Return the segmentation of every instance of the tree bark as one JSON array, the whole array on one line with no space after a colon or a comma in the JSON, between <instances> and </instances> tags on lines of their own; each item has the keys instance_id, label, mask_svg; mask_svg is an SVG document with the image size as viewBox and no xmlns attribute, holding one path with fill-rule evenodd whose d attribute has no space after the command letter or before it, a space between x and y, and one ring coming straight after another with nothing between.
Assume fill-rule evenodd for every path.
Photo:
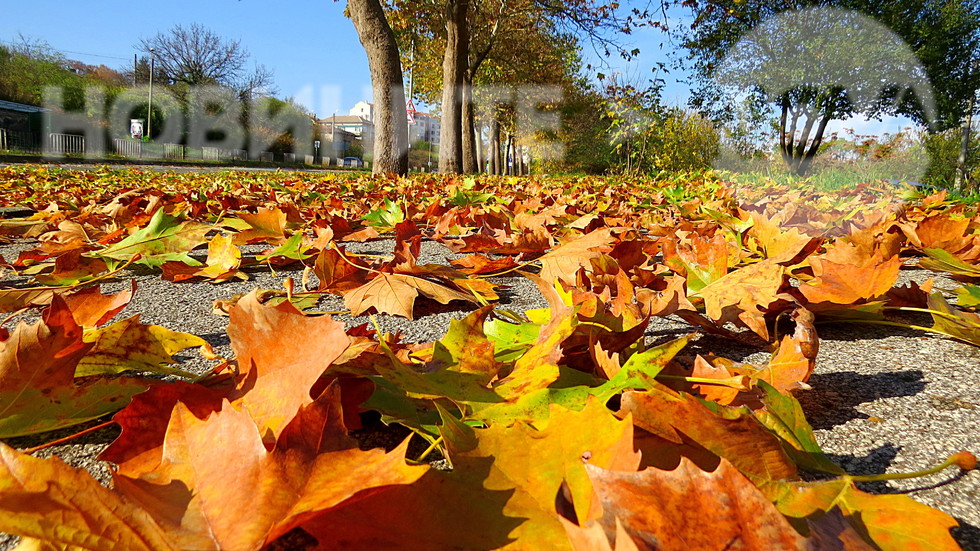
<instances>
[{"instance_id":1,"label":"tree bark","mask_svg":"<svg viewBox=\"0 0 980 551\"><path fill-rule=\"evenodd\" d=\"M443 83L442 114L440 140L439 173L459 173L463 171L462 156L462 90L468 63L467 56L469 45L469 33L468 22L469 0L446 0L446 17L447 39L443 63Z\"/></svg>"},{"instance_id":2,"label":"tree bark","mask_svg":"<svg viewBox=\"0 0 980 551\"><path fill-rule=\"evenodd\" d=\"M461 137L462 161L462 169L464 173L471 174L478 172L478 164L476 152L475 118L472 94L472 83L469 78L464 79L461 97L462 102L461 107L461 127L462 133Z\"/></svg>"},{"instance_id":3,"label":"tree bark","mask_svg":"<svg viewBox=\"0 0 980 551\"><path fill-rule=\"evenodd\" d=\"M406 105L403 84L403 77L397 43L379 0L349 0L347 6L352 21L367 55L371 77L375 107L374 152L373 173L391 172L401 175L408 174L408 134Z\"/></svg>"}]
</instances>

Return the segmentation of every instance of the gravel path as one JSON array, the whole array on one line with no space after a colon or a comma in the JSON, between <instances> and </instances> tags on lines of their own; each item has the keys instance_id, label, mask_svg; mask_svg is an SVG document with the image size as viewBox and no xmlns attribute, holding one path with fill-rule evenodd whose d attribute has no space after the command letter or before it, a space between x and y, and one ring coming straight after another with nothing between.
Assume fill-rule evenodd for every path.
<instances>
[{"instance_id":1,"label":"gravel path","mask_svg":"<svg viewBox=\"0 0 980 551\"><path fill-rule=\"evenodd\" d=\"M821 339L817 365L810 382L812 389L798 394L819 442L832 459L851 474L910 471L932 466L958 450L980 451L980 349L916 331L892 327L839 324L818 327ZM162 280L158 274L136 275L139 287L133 300L120 317L141 313L142 321L196 334L211 343L219 354L230 356L231 352L225 330L227 318L212 314L212 301L259 288L281 289L285 277L300 278L300 272L254 272L250 281L213 285L207 283L175 284ZM964 549L980 551L980 472L956 478L952 468L934 477L862 485L865 490L880 493L904 492L955 517L962 524L953 533ZM117 429L110 428L41 452L38 456L58 455L73 465L85 467L102 480L108 480L108 469L92 459L118 434ZM427 342L443 337L450 319L465 317L466 311L427 313L413 321L378 315L384 331L402 330L407 342ZM501 307L518 311L547 306L533 284L524 278L505 278L494 282L511 286L502 293ZM737 360L764 361L767 355L703 336L694 346ZM656 339L689 331L687 324L657 318L648 331L648 338ZM7 444L24 448L79 431L78 426L56 433L8 440ZM445 262L448 253L435 243L425 243L419 263ZM389 254L393 247L391 240L348 246L350 251ZM181 367L198 373L211 365L201 358L187 357ZM11 262L27 244L0 245L0 255ZM918 270L902 270L903 279L922 281L934 274ZM321 310L343 310L342 300L332 296L320 303ZM0 551L12 548L16 539L0 533ZM129 285L128 280L103 285L103 292L119 290ZM368 318L336 315L349 326L362 323ZM939 278L937 288L954 288L955 284Z\"/></svg>"}]
</instances>

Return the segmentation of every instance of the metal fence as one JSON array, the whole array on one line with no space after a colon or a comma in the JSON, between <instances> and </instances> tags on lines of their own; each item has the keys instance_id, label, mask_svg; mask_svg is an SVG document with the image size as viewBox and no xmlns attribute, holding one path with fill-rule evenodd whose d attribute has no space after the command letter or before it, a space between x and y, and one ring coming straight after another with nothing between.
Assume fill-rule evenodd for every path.
<instances>
[{"instance_id":1,"label":"metal fence","mask_svg":"<svg viewBox=\"0 0 980 551\"><path fill-rule=\"evenodd\" d=\"M134 158L143 158L143 145L140 141L128 139L114 139L113 145L116 153L125 157Z\"/></svg>"},{"instance_id":2,"label":"metal fence","mask_svg":"<svg viewBox=\"0 0 980 551\"><path fill-rule=\"evenodd\" d=\"M202 147L202 156L203 160L212 160L216 161L221 160L247 160L247 153L245 150L237 149L226 149L214 147Z\"/></svg>"},{"instance_id":3,"label":"metal fence","mask_svg":"<svg viewBox=\"0 0 980 551\"><path fill-rule=\"evenodd\" d=\"M178 144L163 144L163 154L164 158L171 159L186 159L186 147L182 145Z\"/></svg>"},{"instance_id":4,"label":"metal fence","mask_svg":"<svg viewBox=\"0 0 980 551\"><path fill-rule=\"evenodd\" d=\"M83 154L85 151L85 137L78 135L51 133L49 136L49 145L48 152L54 154L66 155L67 154Z\"/></svg>"},{"instance_id":5,"label":"metal fence","mask_svg":"<svg viewBox=\"0 0 980 551\"><path fill-rule=\"evenodd\" d=\"M15 151L29 153L40 153L40 148L37 135L29 132L21 132L0 128L0 151Z\"/></svg>"}]
</instances>

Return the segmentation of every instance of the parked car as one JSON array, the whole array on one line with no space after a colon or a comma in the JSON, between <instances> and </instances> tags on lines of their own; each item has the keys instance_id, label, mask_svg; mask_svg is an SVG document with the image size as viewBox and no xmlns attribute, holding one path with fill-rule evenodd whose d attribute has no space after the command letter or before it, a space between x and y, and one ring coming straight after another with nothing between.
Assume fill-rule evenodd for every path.
<instances>
[{"instance_id":1,"label":"parked car","mask_svg":"<svg viewBox=\"0 0 980 551\"><path fill-rule=\"evenodd\" d=\"M345 157L343 160L343 167L361 168L363 166L363 162L360 158L354 157Z\"/></svg>"}]
</instances>

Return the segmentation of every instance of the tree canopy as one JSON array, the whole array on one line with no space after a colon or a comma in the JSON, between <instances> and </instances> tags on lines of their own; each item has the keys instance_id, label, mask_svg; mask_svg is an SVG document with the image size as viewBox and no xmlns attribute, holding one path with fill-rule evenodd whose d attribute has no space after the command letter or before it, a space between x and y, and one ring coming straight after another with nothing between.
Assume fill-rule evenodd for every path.
<instances>
[{"instance_id":1,"label":"tree canopy","mask_svg":"<svg viewBox=\"0 0 980 551\"><path fill-rule=\"evenodd\" d=\"M968 99L978 88L977 75L968 70L977 53L980 11L974 1L907 0L881 3L750 0L710 0L706 2L690 2L696 16L684 44L692 61L697 86L692 104L713 114L716 119L729 123L733 104L747 96L779 113L779 146L784 160L796 173L805 175L821 145L827 122L860 113L875 118L885 115L904 115L937 131L955 125L963 115Z\"/></svg>"}]
</instances>

